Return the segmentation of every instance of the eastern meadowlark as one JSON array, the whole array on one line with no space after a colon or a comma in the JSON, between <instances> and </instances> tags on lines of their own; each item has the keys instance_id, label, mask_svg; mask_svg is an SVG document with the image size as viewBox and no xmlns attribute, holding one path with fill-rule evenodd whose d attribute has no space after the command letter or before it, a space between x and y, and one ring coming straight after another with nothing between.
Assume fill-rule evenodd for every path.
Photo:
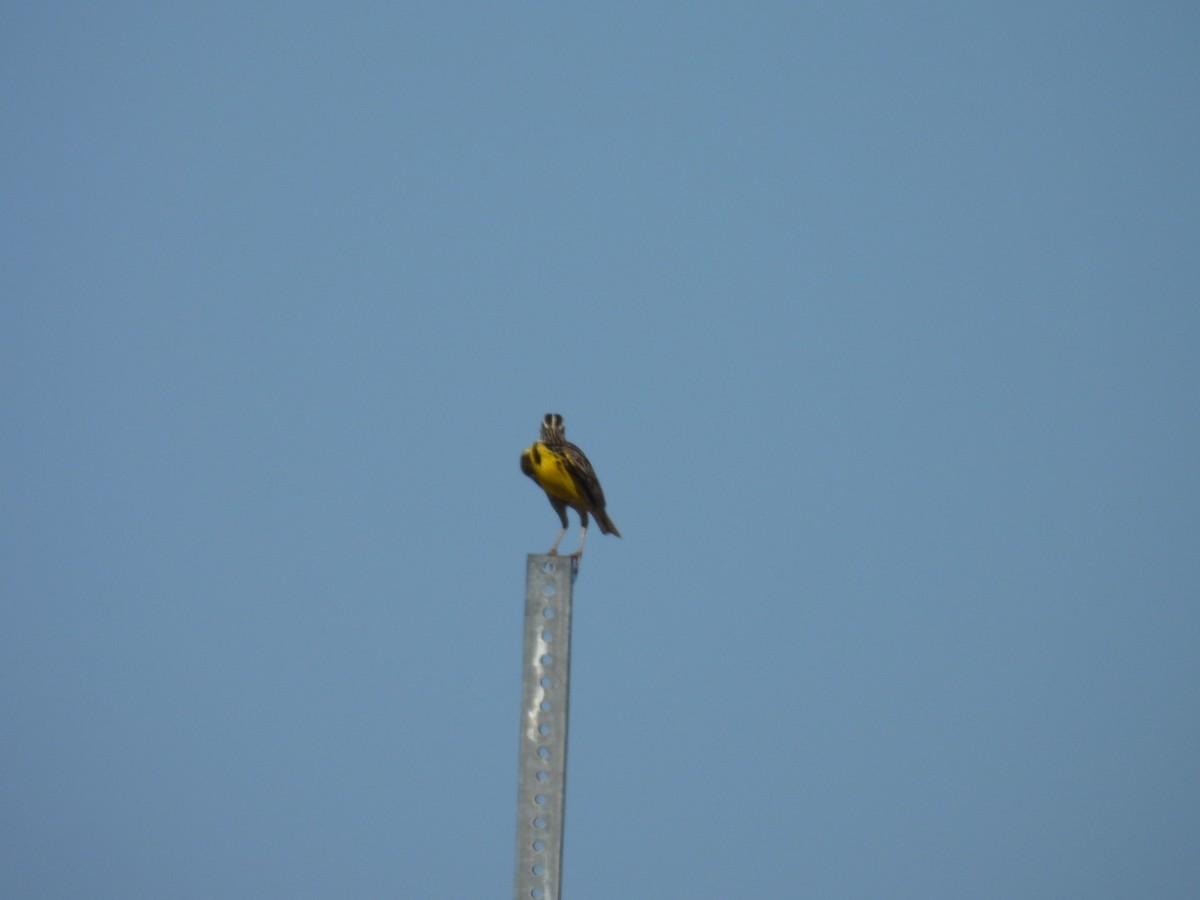
<instances>
[{"instance_id":1,"label":"eastern meadowlark","mask_svg":"<svg viewBox=\"0 0 1200 900\"><path fill-rule=\"evenodd\" d=\"M605 509L606 504L603 491L592 466L581 449L566 440L563 417L555 412L544 415L539 440L522 452L520 463L522 472L535 481L545 492L551 505L560 518L562 526L548 554L554 556L568 526L566 511L568 505L578 513L581 523L581 538L578 550L570 555L577 559L581 557L590 514L594 517L602 533L621 536Z\"/></svg>"}]
</instances>

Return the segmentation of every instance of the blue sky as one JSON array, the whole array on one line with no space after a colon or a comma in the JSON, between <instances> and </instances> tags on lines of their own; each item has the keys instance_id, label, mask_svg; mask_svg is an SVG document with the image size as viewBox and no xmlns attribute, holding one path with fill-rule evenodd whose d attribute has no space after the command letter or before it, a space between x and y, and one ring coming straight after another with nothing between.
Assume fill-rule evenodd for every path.
<instances>
[{"instance_id":1,"label":"blue sky","mask_svg":"<svg viewBox=\"0 0 1200 900\"><path fill-rule=\"evenodd\" d=\"M496 897L511 894L525 554L547 550L558 523L517 462L545 411L559 411L598 469L623 540L592 534L576 586L564 893L571 898L1194 897L1200 836L1200 305L1200 11L1186 3L220 4L7 4L0 14L0 307L3 528L0 556L0 895L29 898Z\"/></svg>"}]
</instances>

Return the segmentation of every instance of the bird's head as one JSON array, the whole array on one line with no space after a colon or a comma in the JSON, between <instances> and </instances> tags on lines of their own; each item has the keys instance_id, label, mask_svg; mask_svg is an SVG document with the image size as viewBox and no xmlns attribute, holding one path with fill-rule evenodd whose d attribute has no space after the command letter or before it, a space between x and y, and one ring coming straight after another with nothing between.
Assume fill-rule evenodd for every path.
<instances>
[{"instance_id":1,"label":"bird's head","mask_svg":"<svg viewBox=\"0 0 1200 900\"><path fill-rule=\"evenodd\" d=\"M540 431L540 440L544 443L559 443L565 440L565 427L563 415L555 413L548 413L544 416Z\"/></svg>"}]
</instances>

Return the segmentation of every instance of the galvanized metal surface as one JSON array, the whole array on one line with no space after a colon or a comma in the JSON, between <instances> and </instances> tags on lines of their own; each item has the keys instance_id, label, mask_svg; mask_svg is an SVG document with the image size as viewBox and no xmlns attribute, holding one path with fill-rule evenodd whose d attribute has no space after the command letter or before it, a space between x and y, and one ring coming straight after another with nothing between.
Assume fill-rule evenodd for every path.
<instances>
[{"instance_id":1,"label":"galvanized metal surface","mask_svg":"<svg viewBox=\"0 0 1200 900\"><path fill-rule=\"evenodd\" d=\"M527 560L522 702L520 724L515 900L561 900L562 858L566 774L572 586L576 563L571 557L530 554Z\"/></svg>"}]
</instances>

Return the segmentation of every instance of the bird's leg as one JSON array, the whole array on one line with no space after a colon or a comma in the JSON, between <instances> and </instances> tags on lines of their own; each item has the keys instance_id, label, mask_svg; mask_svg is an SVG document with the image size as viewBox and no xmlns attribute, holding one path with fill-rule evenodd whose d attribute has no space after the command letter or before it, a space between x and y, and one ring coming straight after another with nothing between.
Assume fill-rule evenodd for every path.
<instances>
[{"instance_id":1,"label":"bird's leg","mask_svg":"<svg viewBox=\"0 0 1200 900\"><path fill-rule=\"evenodd\" d=\"M570 555L576 559L576 560L581 559L584 543L586 536L588 524L588 517L586 513L581 515L581 538L579 546L576 552Z\"/></svg>"},{"instance_id":2,"label":"bird's leg","mask_svg":"<svg viewBox=\"0 0 1200 900\"><path fill-rule=\"evenodd\" d=\"M553 497L548 494L547 496L550 503L560 519L561 528L554 542L547 555L557 555L559 545L568 527L568 518L566 513L567 507L564 502Z\"/></svg>"}]
</instances>

